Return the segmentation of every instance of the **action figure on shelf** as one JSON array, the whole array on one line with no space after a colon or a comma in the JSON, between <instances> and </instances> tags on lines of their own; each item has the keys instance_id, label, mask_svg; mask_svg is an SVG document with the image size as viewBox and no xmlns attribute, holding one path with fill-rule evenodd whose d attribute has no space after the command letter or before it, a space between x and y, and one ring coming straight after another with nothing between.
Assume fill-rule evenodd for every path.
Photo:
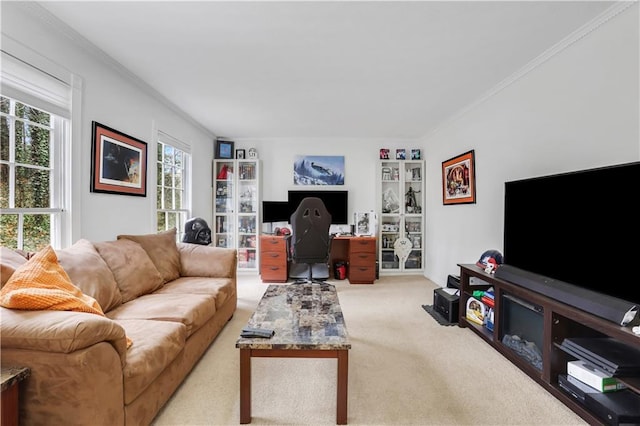
<instances>
[{"instance_id":1,"label":"action figure on shelf","mask_svg":"<svg viewBox=\"0 0 640 426\"><path fill-rule=\"evenodd\" d=\"M382 211L384 213L399 213L399 201L398 197L394 191L390 187L382 194L382 206L383 204Z\"/></svg>"},{"instance_id":2,"label":"action figure on shelf","mask_svg":"<svg viewBox=\"0 0 640 426\"><path fill-rule=\"evenodd\" d=\"M420 213L420 206L418 206L416 198L416 194L420 192L414 190L410 185L405 197L405 204L407 213Z\"/></svg>"}]
</instances>

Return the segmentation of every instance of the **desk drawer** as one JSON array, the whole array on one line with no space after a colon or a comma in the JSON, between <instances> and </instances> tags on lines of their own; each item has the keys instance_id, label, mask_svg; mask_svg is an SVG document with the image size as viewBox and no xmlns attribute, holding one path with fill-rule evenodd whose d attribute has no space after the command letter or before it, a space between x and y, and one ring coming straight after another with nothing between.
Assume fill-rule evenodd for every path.
<instances>
[{"instance_id":1,"label":"desk drawer","mask_svg":"<svg viewBox=\"0 0 640 426\"><path fill-rule=\"evenodd\" d=\"M262 265L260 272L261 276L261 280L264 282L280 282L282 283L287 282L288 277L288 273L286 263L284 266L272 265L267 265L269 266Z\"/></svg>"},{"instance_id":2,"label":"desk drawer","mask_svg":"<svg viewBox=\"0 0 640 426\"><path fill-rule=\"evenodd\" d=\"M349 259L349 266L365 266L370 267L375 265L376 255L375 253L370 253L361 252L357 253L351 253Z\"/></svg>"},{"instance_id":3,"label":"desk drawer","mask_svg":"<svg viewBox=\"0 0 640 426\"><path fill-rule=\"evenodd\" d=\"M349 268L349 274L348 279L351 284L372 284L375 279L375 266L354 266L352 263Z\"/></svg>"},{"instance_id":4,"label":"desk drawer","mask_svg":"<svg viewBox=\"0 0 640 426\"><path fill-rule=\"evenodd\" d=\"M350 241L349 248L350 253L375 253L376 249L376 238L354 238Z\"/></svg>"},{"instance_id":5,"label":"desk drawer","mask_svg":"<svg viewBox=\"0 0 640 426\"><path fill-rule=\"evenodd\" d=\"M261 243L261 252L275 251L280 252L286 252L286 240L282 237L262 236L260 241Z\"/></svg>"},{"instance_id":6,"label":"desk drawer","mask_svg":"<svg viewBox=\"0 0 640 426\"><path fill-rule=\"evenodd\" d=\"M260 257L261 265L287 265L287 257L284 251L279 252L269 251L266 252L262 251Z\"/></svg>"}]
</instances>

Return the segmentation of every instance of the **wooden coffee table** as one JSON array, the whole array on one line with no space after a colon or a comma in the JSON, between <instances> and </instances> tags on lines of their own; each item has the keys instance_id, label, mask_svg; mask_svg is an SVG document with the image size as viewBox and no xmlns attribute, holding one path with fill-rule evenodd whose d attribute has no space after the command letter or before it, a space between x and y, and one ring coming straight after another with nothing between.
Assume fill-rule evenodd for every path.
<instances>
[{"instance_id":1,"label":"wooden coffee table","mask_svg":"<svg viewBox=\"0 0 640 426\"><path fill-rule=\"evenodd\" d=\"M3 426L15 426L19 425L19 387L21 382L30 376L30 369L26 367L9 367L1 366L1 397L0 424Z\"/></svg>"},{"instance_id":2,"label":"wooden coffee table","mask_svg":"<svg viewBox=\"0 0 640 426\"><path fill-rule=\"evenodd\" d=\"M251 357L319 358L337 358L337 417L336 424L347 424L348 352L351 346L334 284L303 284L269 285L251 318L247 323L248 327L275 330L275 335L270 338L239 338L235 346L240 349L240 424L251 423Z\"/></svg>"}]
</instances>

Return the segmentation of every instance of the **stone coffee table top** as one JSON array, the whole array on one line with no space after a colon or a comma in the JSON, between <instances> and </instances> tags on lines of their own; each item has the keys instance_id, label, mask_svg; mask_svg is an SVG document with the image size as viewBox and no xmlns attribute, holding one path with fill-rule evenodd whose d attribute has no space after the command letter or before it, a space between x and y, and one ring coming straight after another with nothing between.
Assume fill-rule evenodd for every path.
<instances>
[{"instance_id":1,"label":"stone coffee table top","mask_svg":"<svg viewBox=\"0 0 640 426\"><path fill-rule=\"evenodd\" d=\"M236 343L236 347L242 349L337 350L351 349L351 347L335 286L327 283L321 284L305 284L269 285L247 325L252 328L272 329L276 332L272 338L239 338Z\"/></svg>"},{"instance_id":2,"label":"stone coffee table top","mask_svg":"<svg viewBox=\"0 0 640 426\"><path fill-rule=\"evenodd\" d=\"M8 389L16 383L21 381L29 377L30 373L30 369L25 367L9 367L1 366L1 389L3 392Z\"/></svg>"}]
</instances>

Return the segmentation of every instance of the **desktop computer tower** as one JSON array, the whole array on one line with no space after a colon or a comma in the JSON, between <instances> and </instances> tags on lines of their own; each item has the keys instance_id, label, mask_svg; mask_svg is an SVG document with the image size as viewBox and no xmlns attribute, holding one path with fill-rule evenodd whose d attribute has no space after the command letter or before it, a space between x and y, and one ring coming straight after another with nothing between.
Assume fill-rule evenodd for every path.
<instances>
[{"instance_id":1,"label":"desktop computer tower","mask_svg":"<svg viewBox=\"0 0 640 426\"><path fill-rule=\"evenodd\" d=\"M434 290L433 301L433 309L445 318L449 323L457 323L459 315L459 295L453 295L440 288Z\"/></svg>"}]
</instances>

